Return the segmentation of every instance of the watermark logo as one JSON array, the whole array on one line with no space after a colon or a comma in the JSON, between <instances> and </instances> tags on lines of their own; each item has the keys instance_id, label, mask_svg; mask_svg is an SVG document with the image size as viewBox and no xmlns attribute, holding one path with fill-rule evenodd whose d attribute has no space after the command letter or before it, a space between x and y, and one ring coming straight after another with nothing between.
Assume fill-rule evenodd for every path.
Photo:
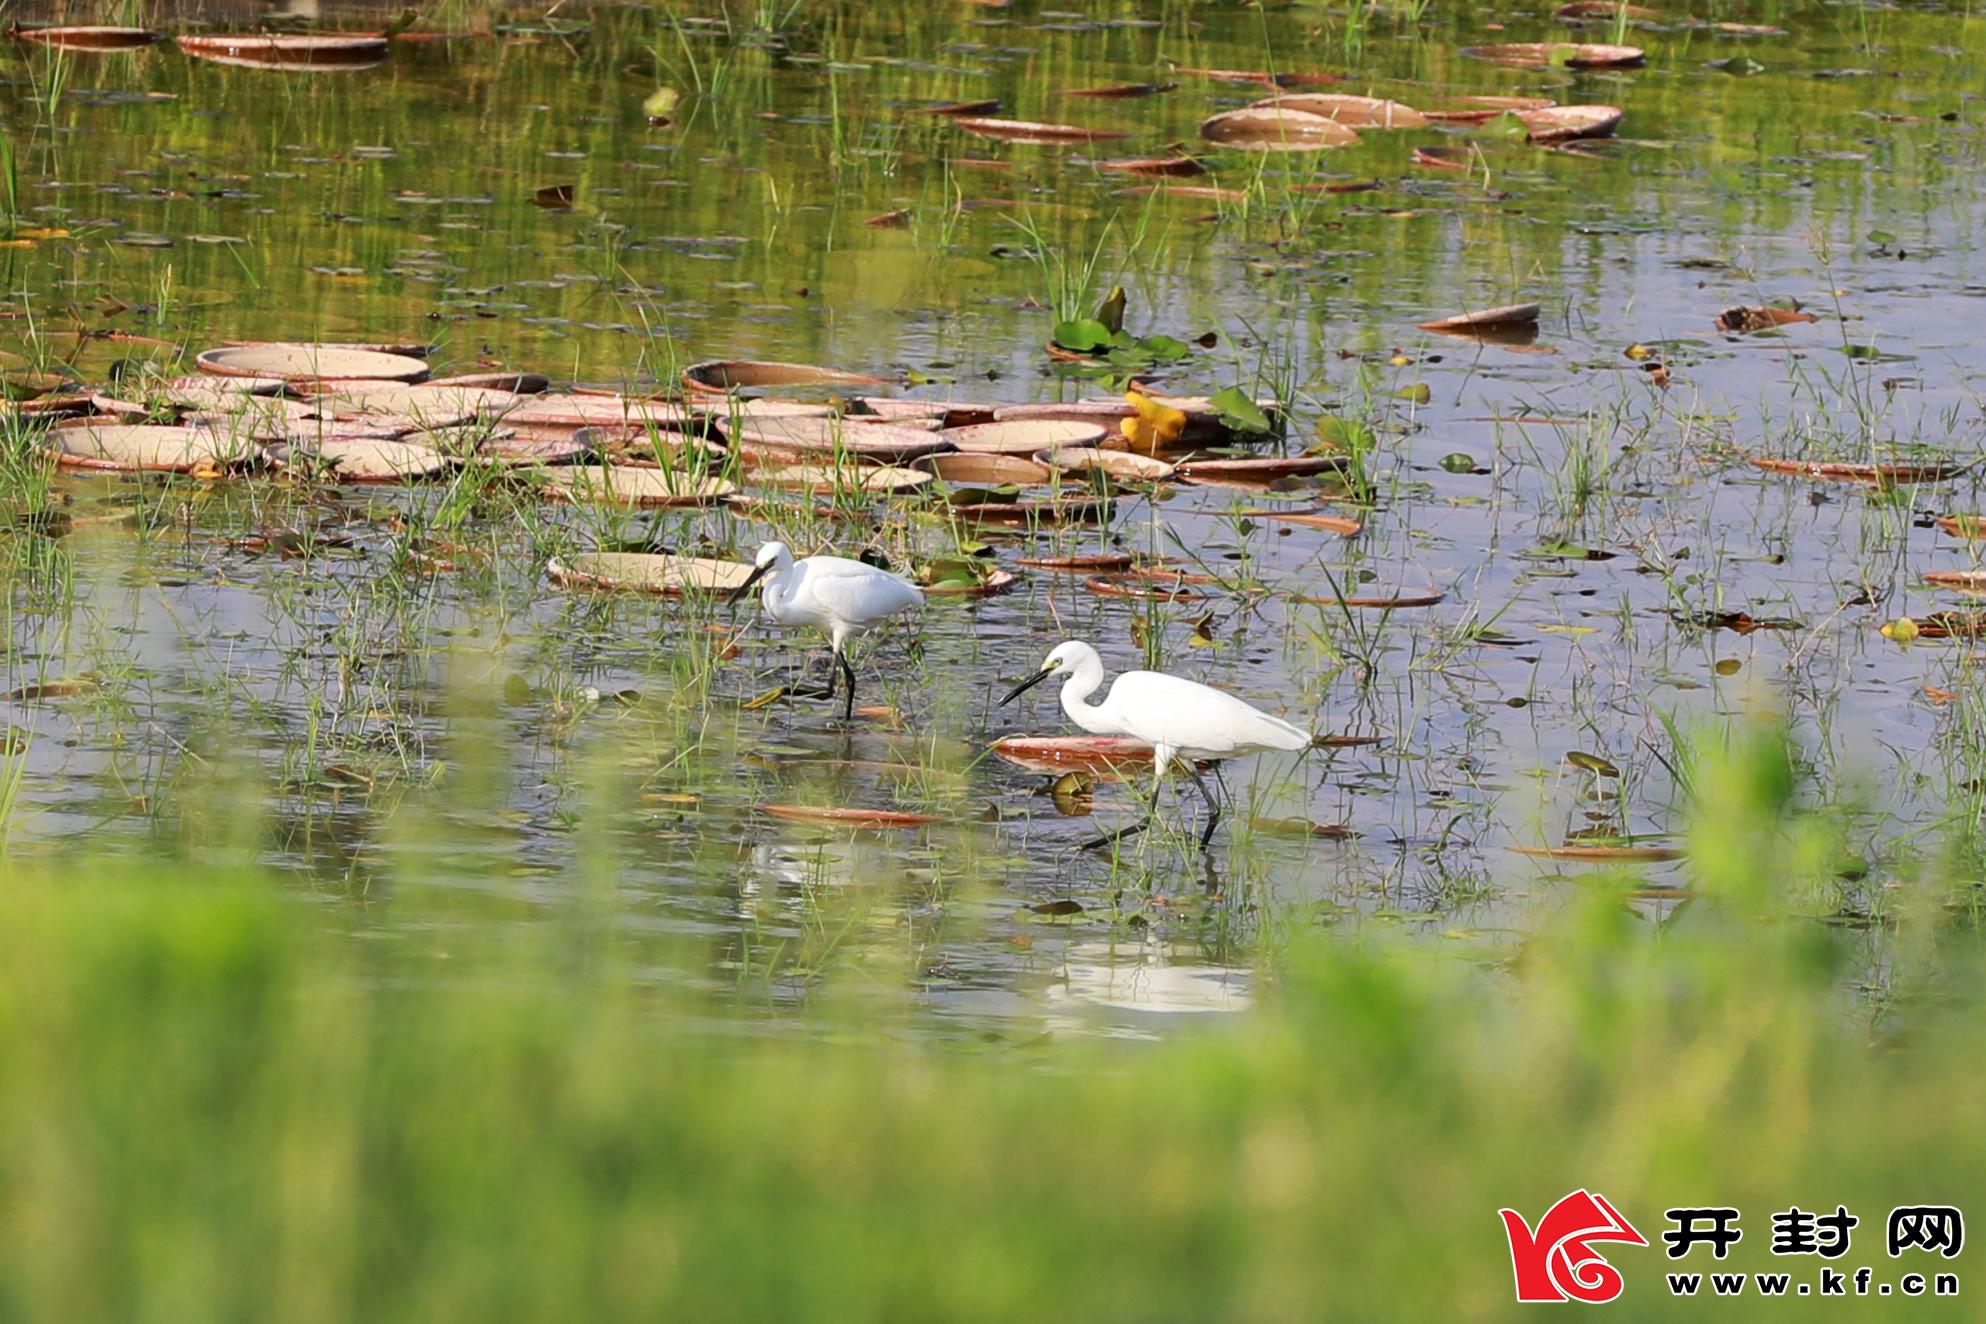
<instances>
[{"instance_id":1,"label":"watermark logo","mask_svg":"<svg viewBox=\"0 0 1986 1324\"><path fill-rule=\"evenodd\" d=\"M1565 1195L1539 1219L1535 1232L1519 1213L1509 1208L1499 1210L1508 1238L1518 1301L1524 1303L1608 1303L1619 1296L1624 1286L1621 1274L1591 1245L1610 1242L1642 1247L1650 1244L1604 1197L1582 1189Z\"/></svg>"}]
</instances>

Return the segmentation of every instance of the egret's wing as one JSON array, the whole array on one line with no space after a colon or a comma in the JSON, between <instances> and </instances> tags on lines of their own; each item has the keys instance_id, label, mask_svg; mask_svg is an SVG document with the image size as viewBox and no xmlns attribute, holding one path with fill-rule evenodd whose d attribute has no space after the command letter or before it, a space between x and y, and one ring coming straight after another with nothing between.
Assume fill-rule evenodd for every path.
<instances>
[{"instance_id":1,"label":"egret's wing","mask_svg":"<svg viewBox=\"0 0 1986 1324\"><path fill-rule=\"evenodd\" d=\"M1106 706L1130 734L1149 743L1217 755L1253 748L1302 749L1312 743L1310 734L1294 724L1260 710L1223 691L1177 676L1138 670L1120 675L1112 687Z\"/></svg>"},{"instance_id":2,"label":"egret's wing","mask_svg":"<svg viewBox=\"0 0 1986 1324\"><path fill-rule=\"evenodd\" d=\"M922 593L915 585L898 576L863 563L841 558L808 558L799 592L808 596L821 612L854 625L885 619L921 603Z\"/></svg>"}]
</instances>

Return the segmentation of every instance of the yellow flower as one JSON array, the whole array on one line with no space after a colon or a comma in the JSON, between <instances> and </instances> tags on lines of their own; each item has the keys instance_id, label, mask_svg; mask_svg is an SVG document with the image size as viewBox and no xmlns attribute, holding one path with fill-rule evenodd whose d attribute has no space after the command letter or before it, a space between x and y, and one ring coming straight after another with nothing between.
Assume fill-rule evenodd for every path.
<instances>
[{"instance_id":1,"label":"yellow flower","mask_svg":"<svg viewBox=\"0 0 1986 1324\"><path fill-rule=\"evenodd\" d=\"M1919 626L1911 617L1903 616L1882 626L1880 632L1884 637L1900 644L1908 644L1916 640L1920 634Z\"/></svg>"},{"instance_id":2,"label":"yellow flower","mask_svg":"<svg viewBox=\"0 0 1986 1324\"><path fill-rule=\"evenodd\" d=\"M1174 444L1183 432L1188 417L1184 412L1136 391L1125 394L1135 413L1121 421L1120 430L1134 450L1147 453Z\"/></svg>"}]
</instances>

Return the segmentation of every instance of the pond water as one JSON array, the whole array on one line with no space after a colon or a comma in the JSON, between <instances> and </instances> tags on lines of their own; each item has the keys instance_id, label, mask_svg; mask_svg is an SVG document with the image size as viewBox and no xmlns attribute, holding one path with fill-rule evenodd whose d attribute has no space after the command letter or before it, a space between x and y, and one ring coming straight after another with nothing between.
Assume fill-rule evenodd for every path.
<instances>
[{"instance_id":1,"label":"pond water","mask_svg":"<svg viewBox=\"0 0 1986 1324\"><path fill-rule=\"evenodd\" d=\"M1969 849L1986 780L1970 645L1884 637L1884 623L1969 608L1922 574L1974 566L1973 545L1935 522L1981 509L1976 474L1880 486L1760 470L1751 460L1972 463L1980 445L1982 22L1940 5L1696 3L1574 29L1541 9L1137 4L888 6L765 0L755 9L590 7L543 20L443 6L374 68L306 74L215 65L164 44L136 53L5 51L4 335L21 361L98 387L176 371L224 340L425 343L437 372L518 371L635 395L668 391L702 359L798 360L891 379L888 397L973 404L1120 398L1123 384L1050 362L1049 335L1123 285L1126 329L1185 343L1153 389L1280 400L1286 436L1246 440L1254 453L1350 452L1348 473L1254 488L1198 482L1124 489L1103 521L1044 529L975 524L929 494L841 501L832 519L790 490L749 505L651 511L544 503L525 485L458 478L408 486L54 474L23 423L8 461L8 848L17 854L185 855L274 865L353 940L417 944L445 960L457 933L556 930L574 918L726 1026L795 1029L825 984L883 988L881 1022L912 1034L1161 1033L1188 1012L1246 1006L1261 957L1309 926L1401 926L1483 962L1515 952L1531 913L1595 879L1594 866L1519 852L1568 844L1680 846L1692 742L1752 713L1786 717L1810 798L1835 802L1852 866L1811 911L1872 945L1890 886L1952 840ZM1070 732L1046 687L1007 710L992 702L1061 638L1092 640L1113 669L1162 665L1357 744L1230 765L1235 810L1205 859L1193 844L1194 797L1167 790L1169 829L1101 855L1077 845L1136 812L1124 782L1071 789L986 754L997 736ZM711 602L558 588L548 561L630 544L742 557L775 535L805 551L875 549L895 563L985 555L1020 578L1002 595L932 602L919 629L876 635L859 656L867 718L791 695L753 706L818 647ZM1625 112L1613 138L1542 146L1511 121L1371 131L1335 151L1251 153L1201 141L1200 121L1270 93L1202 70L1338 75L1328 88L1432 109L1464 96L1528 96ZM1214 578L1180 600L1112 596L1021 557L1125 550ZM1642 47L1637 68L1515 68L1461 53L1480 44L1572 40ZM988 99L999 116L1124 134L1043 146L975 135L929 106ZM930 813L928 827L859 833L766 815L767 803ZM1474 340L1419 330L1431 318L1536 301L1536 336ZM1687 863L1644 861L1634 904L1654 924L1687 896ZM67 9L49 20L149 23L175 35L254 16ZM1185 155L1208 173L1155 181L1102 163ZM1720 326L1725 309L1777 307L1813 316L1762 331ZM1355 536L1244 512L1322 510L1360 523ZM320 29L366 29L389 16L325 9ZM1401 609L1336 606L1342 596L1440 598ZM1151 96L1069 96L1113 84L1155 84ZM643 108L659 87L679 94L660 125Z\"/></svg>"}]
</instances>

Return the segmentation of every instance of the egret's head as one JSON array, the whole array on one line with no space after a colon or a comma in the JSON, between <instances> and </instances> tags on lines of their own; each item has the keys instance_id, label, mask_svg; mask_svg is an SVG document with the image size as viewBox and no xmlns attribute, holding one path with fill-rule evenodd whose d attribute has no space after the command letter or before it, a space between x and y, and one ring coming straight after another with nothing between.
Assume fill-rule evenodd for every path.
<instances>
[{"instance_id":1,"label":"egret's head","mask_svg":"<svg viewBox=\"0 0 1986 1324\"><path fill-rule=\"evenodd\" d=\"M768 573L781 565L790 564L792 555L787 545L780 541L771 541L762 545L755 557L753 571L729 596L726 603L734 603L746 594Z\"/></svg>"},{"instance_id":2,"label":"egret's head","mask_svg":"<svg viewBox=\"0 0 1986 1324\"><path fill-rule=\"evenodd\" d=\"M1002 698L1001 705L1006 704L1056 674L1068 672L1087 654L1094 654L1087 645L1072 640L1059 645L1048 654L1037 671L1017 685Z\"/></svg>"}]
</instances>

